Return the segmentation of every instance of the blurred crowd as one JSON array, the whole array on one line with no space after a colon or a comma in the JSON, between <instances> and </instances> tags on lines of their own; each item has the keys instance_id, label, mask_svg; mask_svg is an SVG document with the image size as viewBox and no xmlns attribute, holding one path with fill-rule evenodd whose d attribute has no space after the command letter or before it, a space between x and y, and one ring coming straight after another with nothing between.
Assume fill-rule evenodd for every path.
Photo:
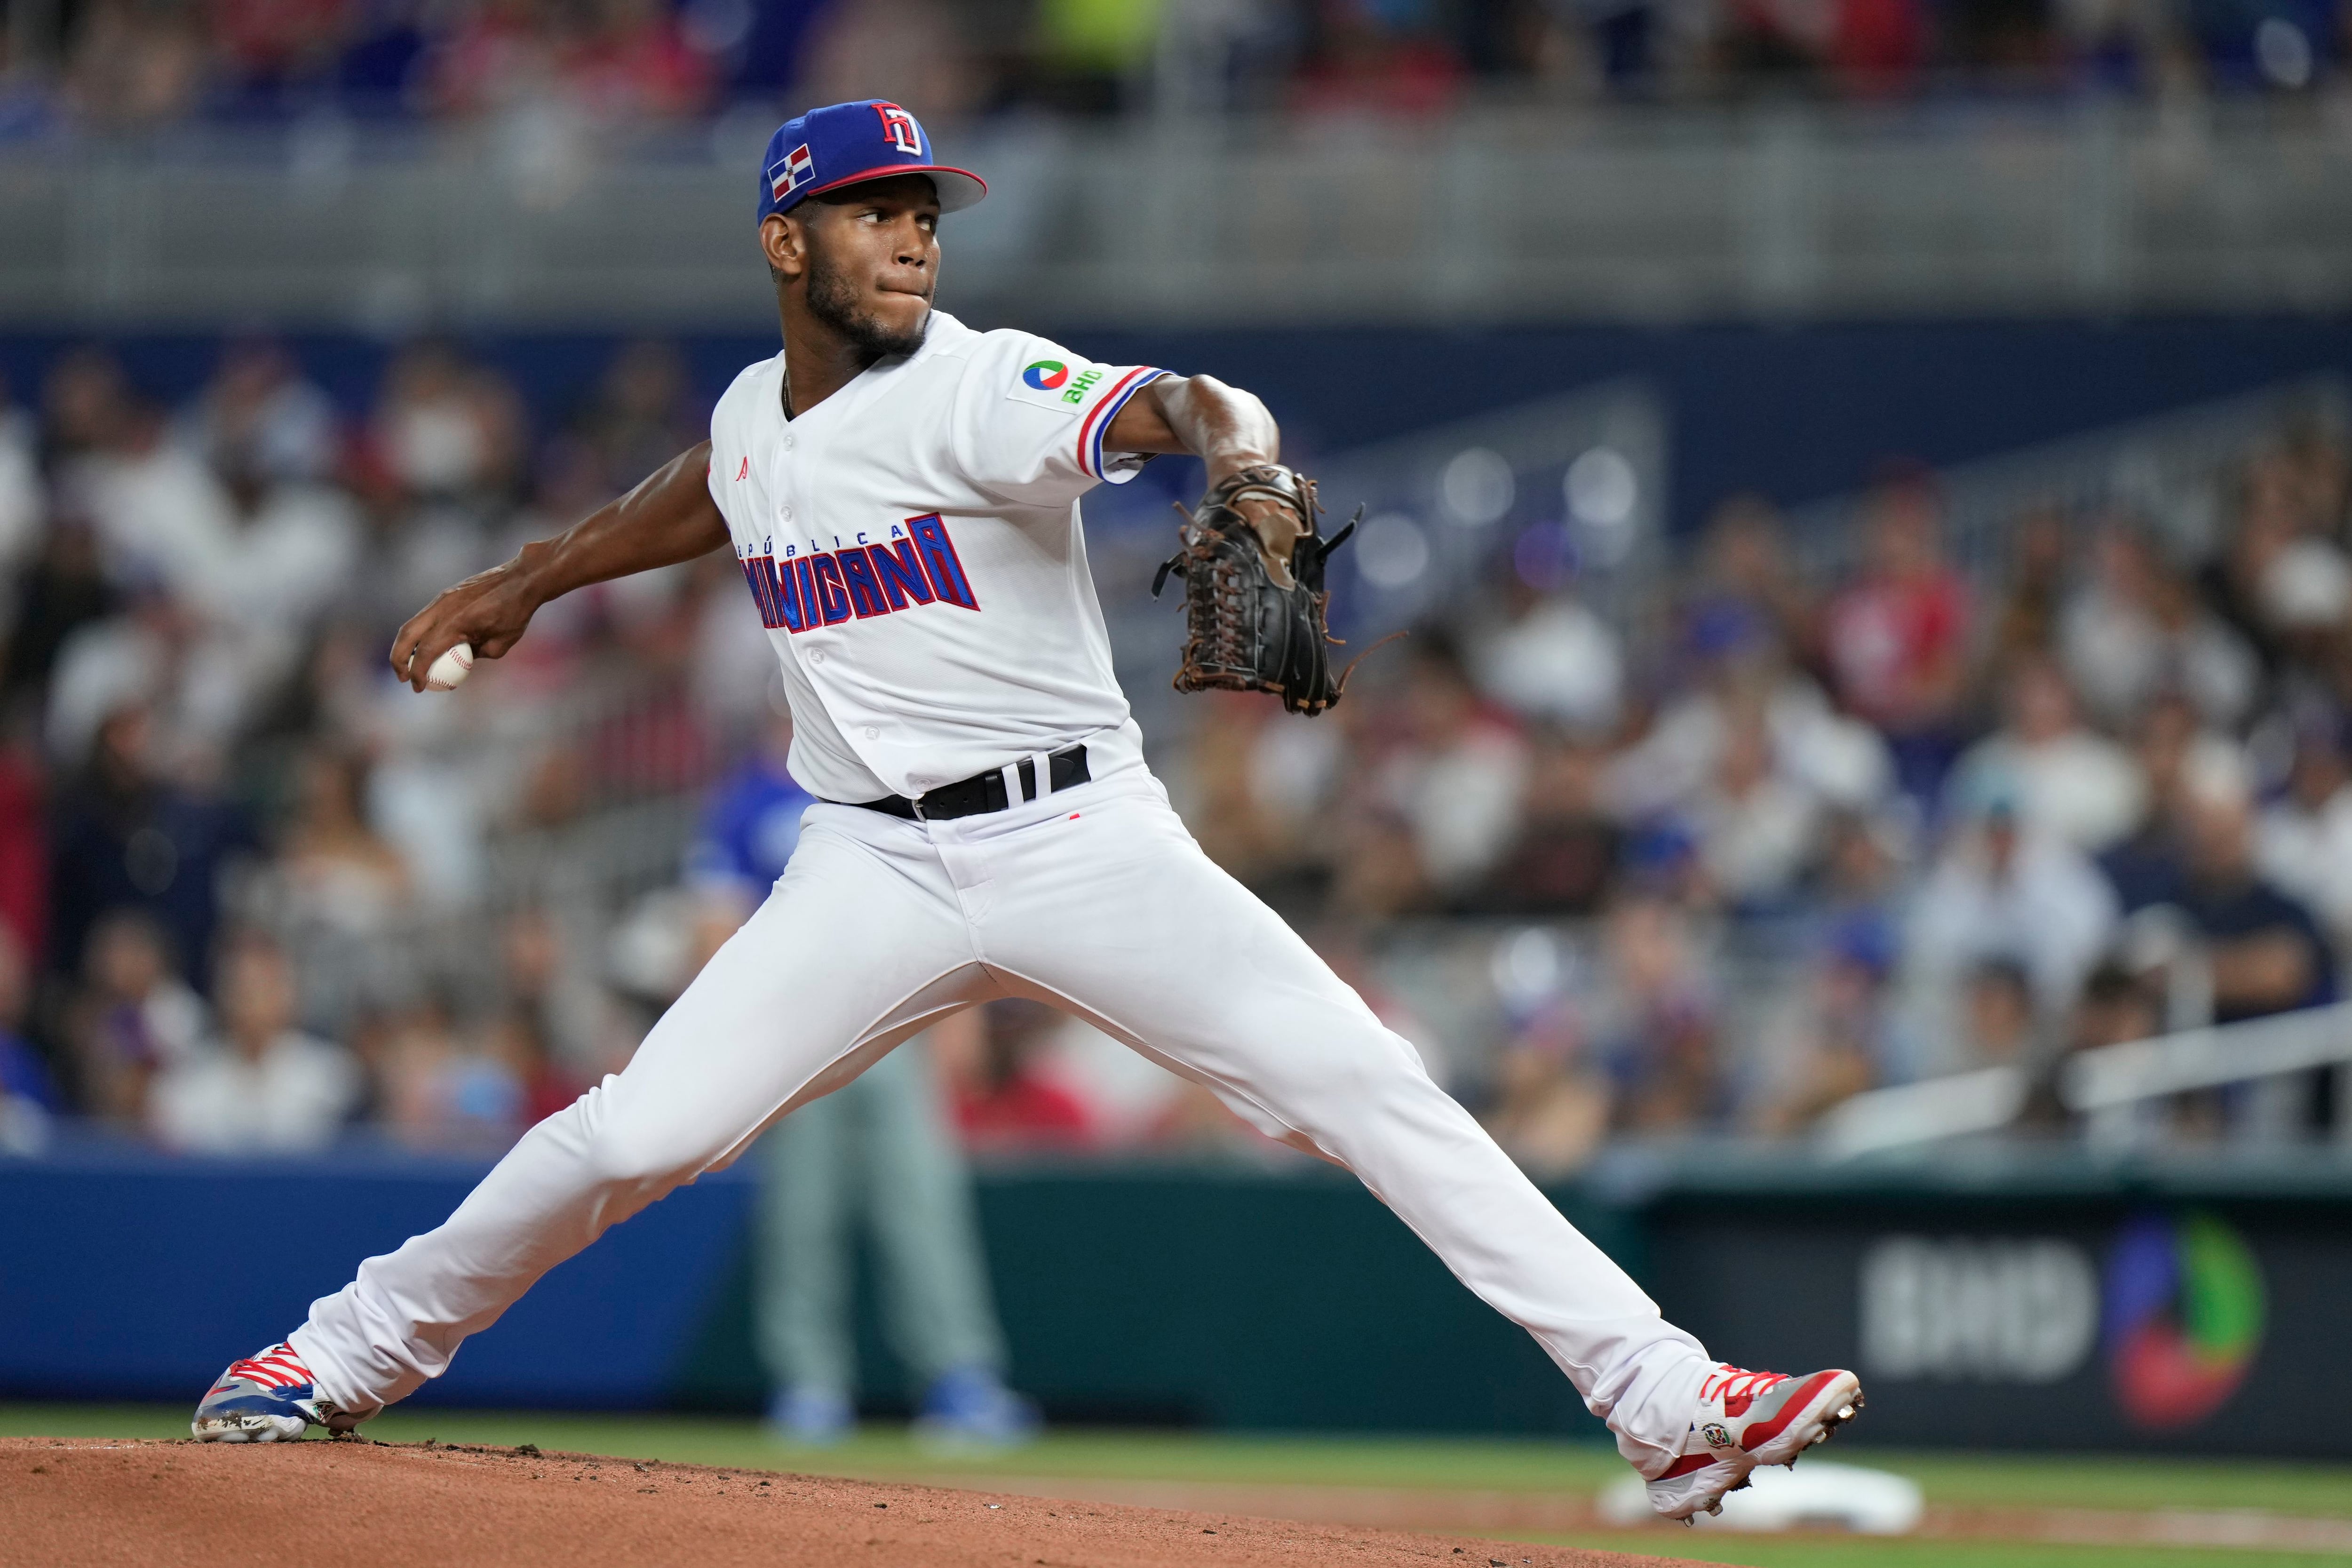
<instances>
[{"instance_id":1,"label":"blurred crowd","mask_svg":"<svg viewBox=\"0 0 2352 1568\"><path fill-rule=\"evenodd\" d=\"M2202 543L2123 508L2030 510L1959 565L1933 473L1892 464L1870 489L1843 564L1807 573L1772 506L1745 495L1717 507L1648 607L1621 625L1588 607L1567 562L1497 538L1486 572L1360 670L1335 712L1311 723L1234 693L1181 699L1150 739L1178 805L1212 857L1276 905L1531 1168L1572 1170L1612 1137L1801 1136L1856 1091L2007 1064L2035 1085L2028 1123L2062 1131L2055 1078L2073 1051L2332 1002L2352 937L2352 466L2338 431L2281 426L2223 478L2217 531ZM0 393L0 1149L29 1147L69 1117L187 1151L316 1148L356 1132L428 1151L495 1149L614 1068L783 867L808 800L784 766L791 731L771 649L724 554L578 594L544 609L520 647L447 697L415 697L383 663L395 627L442 587L567 524L698 438L709 411L676 348L625 342L539 420L499 366L440 340L401 348L362 407L331 400L283 342L230 339L197 395L165 407L101 347L61 353L37 385ZM965 1138L979 1149L1267 1149L1214 1100L1055 1012L1006 1002L933 1032ZM2299 1136L2336 1114L2326 1084L2296 1080L2290 1094L2190 1096L2164 1113L2178 1139Z\"/></svg>"},{"instance_id":2,"label":"blurred crowd","mask_svg":"<svg viewBox=\"0 0 2352 1568\"><path fill-rule=\"evenodd\" d=\"M413 696L383 662L394 629L442 587L572 521L699 437L708 422L676 351L654 342L622 346L555 430L534 432L510 380L446 344L422 342L391 359L371 408L349 418L274 341L228 342L207 385L182 408L159 406L100 349L66 353L23 405L0 400L0 1010L9 1094L24 1105L88 1113L184 1147L304 1146L365 1121L421 1147L498 1143L626 1058L662 999L610 982L599 930L566 893L567 827L693 795L767 702L772 658L738 614L740 577L722 557L575 595L540 616L523 650L447 700Z\"/></svg>"},{"instance_id":3,"label":"blurred crowd","mask_svg":"<svg viewBox=\"0 0 2352 1568\"><path fill-rule=\"evenodd\" d=\"M1724 501L1696 542L1655 630L1628 640L1527 552L1499 547L1492 583L1364 670L1329 722L1302 726L1248 697L1207 698L1179 778L1189 819L1210 853L1305 925L1376 932L1418 916L1414 938L1388 940L1391 1022L1531 1165L1572 1169L1612 1136L1801 1133L1857 1091L2006 1065L2032 1084L2026 1127L2065 1131L2057 1081L2074 1051L2332 1003L2352 938L2352 567L2344 544L2352 468L2336 435L2286 429L2226 479L2222 536L2208 559L2128 510L2037 508L2002 530L2001 568L1977 580L1948 557L1935 476L1893 465L1864 505L1852 566L1824 581L1800 573L1774 510L1754 496ZM2218 1091L2166 1106L2160 1132L2182 1139L2307 1137L2339 1114L2326 1074L2271 1092ZM1490 1014L1463 1009L1409 952L1444 916L1500 932L1481 978Z\"/></svg>"},{"instance_id":4,"label":"blurred crowd","mask_svg":"<svg viewBox=\"0 0 2352 1568\"><path fill-rule=\"evenodd\" d=\"M939 121L1021 110L1099 114L1178 100L1184 108L1427 114L1485 98L1715 101L1778 92L1875 100L1935 93L2299 91L2334 80L2344 60L2347 9L2339 0L8 0L0 31L0 132L276 118L314 111L459 120L555 105L593 120L661 121L713 114L736 102L821 101L887 92Z\"/></svg>"}]
</instances>

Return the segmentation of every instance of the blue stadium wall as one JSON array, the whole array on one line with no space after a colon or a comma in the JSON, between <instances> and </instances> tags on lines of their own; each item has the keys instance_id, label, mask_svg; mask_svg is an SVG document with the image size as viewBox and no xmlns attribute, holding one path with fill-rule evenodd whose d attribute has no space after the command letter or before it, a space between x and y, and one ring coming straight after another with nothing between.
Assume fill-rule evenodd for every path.
<instances>
[{"instance_id":1,"label":"blue stadium wall","mask_svg":"<svg viewBox=\"0 0 2352 1568\"><path fill-rule=\"evenodd\" d=\"M2352 1180L2339 1169L2196 1174L2106 1168L2056 1156L1998 1176L1979 1168L1823 1172L1800 1163L1647 1173L1647 1182L1554 1189L1553 1200L1717 1354L1749 1366L1860 1365L1870 1382L1869 1441L1910 1445L2352 1457L2340 1327L2352 1289ZM1268 1428L1601 1436L1530 1339L1476 1301L1378 1201L1337 1172L1041 1164L989 1171L979 1189L986 1249L1018 1381L1058 1420ZM226 1360L279 1338L365 1257L440 1222L480 1176L480 1163L358 1152L310 1161L187 1162L103 1147L0 1163L0 1398L192 1399ZM751 1180L730 1171L685 1188L553 1272L415 1399L425 1405L755 1410L766 1393L751 1337ZM865 1405L903 1412L909 1394L875 1334L871 1284L861 1288Z\"/></svg>"}]
</instances>

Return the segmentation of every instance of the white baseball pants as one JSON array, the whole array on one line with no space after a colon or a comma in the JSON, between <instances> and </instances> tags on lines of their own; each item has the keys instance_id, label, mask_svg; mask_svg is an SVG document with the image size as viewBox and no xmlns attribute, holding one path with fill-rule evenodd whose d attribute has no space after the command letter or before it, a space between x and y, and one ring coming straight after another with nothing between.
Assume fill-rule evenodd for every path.
<instances>
[{"instance_id":1,"label":"white baseball pants","mask_svg":"<svg viewBox=\"0 0 2352 1568\"><path fill-rule=\"evenodd\" d=\"M774 1120L840 1086L930 1020L972 1002L1015 994L1071 1010L1171 1070L1204 1084L1253 1125L1354 1172L1484 1300L1533 1334L1644 1474L1656 1474L1680 1451L1710 1361L1607 1256L1572 1227L1368 1007L1280 919L1203 855L1139 760L1094 781L999 813L926 825L845 805L812 807L787 874L656 1026L627 1068L528 1132L441 1226L362 1265L353 1284L317 1302L291 1340L325 1395L348 1411L371 1413L444 1372L463 1339L488 1326L546 1271L676 1187L736 1159Z\"/></svg>"}]
</instances>

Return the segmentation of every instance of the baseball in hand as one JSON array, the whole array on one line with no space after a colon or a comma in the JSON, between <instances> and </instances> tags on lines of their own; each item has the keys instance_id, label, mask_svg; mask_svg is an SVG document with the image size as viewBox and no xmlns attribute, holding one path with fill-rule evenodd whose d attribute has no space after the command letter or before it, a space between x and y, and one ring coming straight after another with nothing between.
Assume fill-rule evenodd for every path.
<instances>
[{"instance_id":1,"label":"baseball in hand","mask_svg":"<svg viewBox=\"0 0 2352 1568\"><path fill-rule=\"evenodd\" d=\"M436 692L446 692L453 689L466 679L474 663L474 655L469 644L461 641L440 655L428 668L425 690Z\"/></svg>"}]
</instances>

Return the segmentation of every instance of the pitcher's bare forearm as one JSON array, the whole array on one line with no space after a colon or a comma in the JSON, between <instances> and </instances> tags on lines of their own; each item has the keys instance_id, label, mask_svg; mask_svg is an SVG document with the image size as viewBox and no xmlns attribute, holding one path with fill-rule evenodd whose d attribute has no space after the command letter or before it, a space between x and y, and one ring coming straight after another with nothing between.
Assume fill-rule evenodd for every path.
<instances>
[{"instance_id":1,"label":"pitcher's bare forearm","mask_svg":"<svg viewBox=\"0 0 2352 1568\"><path fill-rule=\"evenodd\" d=\"M1279 462L1280 435L1272 415L1255 395L1203 374L1182 378L1164 377L1146 386L1117 415L1103 440L1107 449L1124 452L1189 453L1203 458L1210 491L1242 470ZM1297 540L1312 523L1301 511L1256 493L1236 500L1234 508L1257 531L1269 573L1278 586L1292 585L1291 562Z\"/></svg>"},{"instance_id":2,"label":"pitcher's bare forearm","mask_svg":"<svg viewBox=\"0 0 2352 1568\"><path fill-rule=\"evenodd\" d=\"M562 534L525 545L515 562L544 603L581 587L697 558L728 542L727 525L708 488L710 446L707 440L685 451L623 496Z\"/></svg>"},{"instance_id":3,"label":"pitcher's bare forearm","mask_svg":"<svg viewBox=\"0 0 2352 1568\"><path fill-rule=\"evenodd\" d=\"M422 692L433 660L458 642L469 643L478 658L499 658L520 641L538 606L580 587L697 558L728 542L727 526L707 487L710 447L706 441L688 449L624 495L557 536L526 544L513 559L454 585L401 627L388 657L396 675Z\"/></svg>"},{"instance_id":4,"label":"pitcher's bare forearm","mask_svg":"<svg viewBox=\"0 0 2352 1568\"><path fill-rule=\"evenodd\" d=\"M1240 468L1279 461L1280 435L1272 415L1257 397L1205 374L1188 377L1163 377L1142 389L1116 416L1104 438L1105 448L1120 452L1187 453L1202 458L1211 487Z\"/></svg>"}]
</instances>

